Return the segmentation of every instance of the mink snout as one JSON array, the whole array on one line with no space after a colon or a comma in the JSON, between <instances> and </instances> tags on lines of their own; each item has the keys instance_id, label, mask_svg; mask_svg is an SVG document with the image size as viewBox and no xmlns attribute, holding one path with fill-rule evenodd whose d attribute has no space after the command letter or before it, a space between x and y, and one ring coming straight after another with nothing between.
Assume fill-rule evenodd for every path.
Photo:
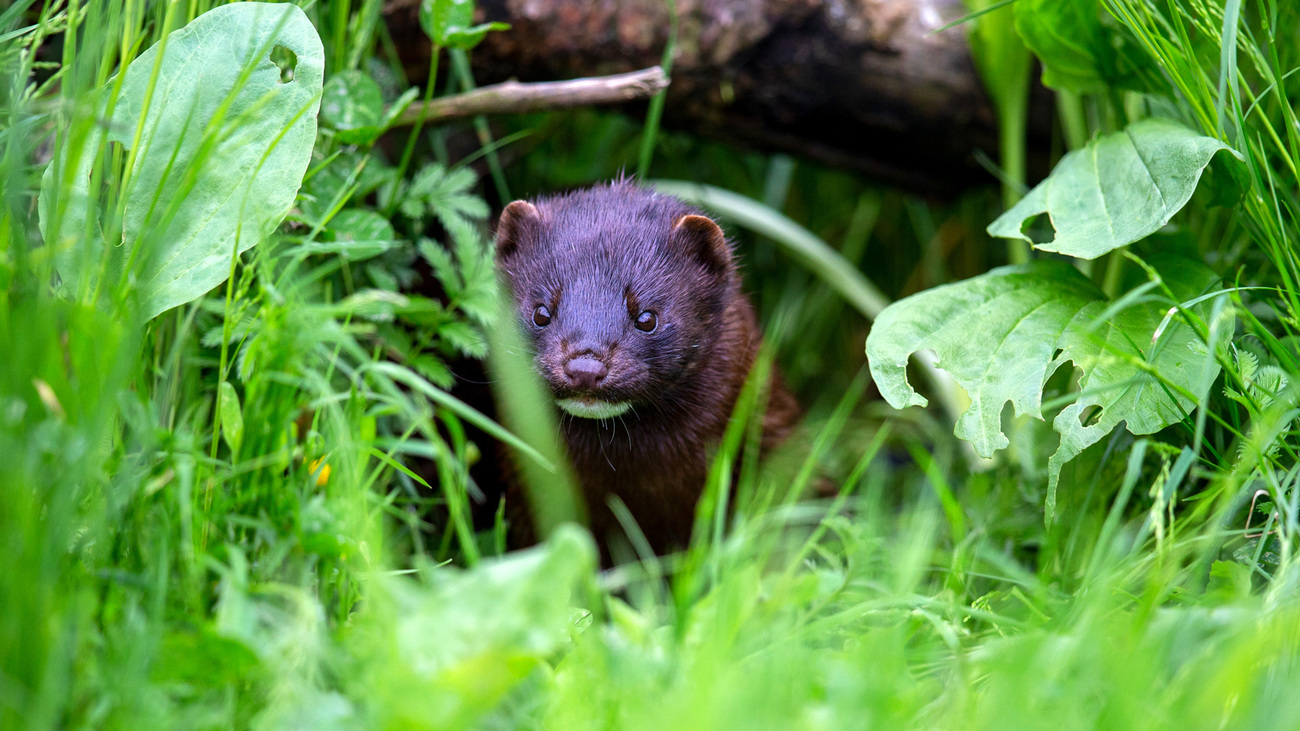
<instances>
[{"instance_id":1,"label":"mink snout","mask_svg":"<svg viewBox=\"0 0 1300 731\"><path fill-rule=\"evenodd\" d=\"M569 386L581 390L595 390L605 378L609 371L608 366L601 361L588 355L582 355L571 359L564 365L564 372Z\"/></svg>"}]
</instances>

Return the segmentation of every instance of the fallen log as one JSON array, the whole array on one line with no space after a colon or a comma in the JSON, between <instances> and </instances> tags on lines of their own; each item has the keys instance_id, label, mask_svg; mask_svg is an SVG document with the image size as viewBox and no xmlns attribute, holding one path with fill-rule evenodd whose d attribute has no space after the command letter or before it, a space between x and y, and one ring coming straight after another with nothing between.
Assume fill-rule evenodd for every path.
<instances>
[{"instance_id":1,"label":"fallen log","mask_svg":"<svg viewBox=\"0 0 1300 731\"><path fill-rule=\"evenodd\" d=\"M787 152L859 171L888 182L927 192L945 193L992 178L975 163L978 149L997 159L996 121L970 58L964 27L934 32L966 12L960 0L676 0L679 29L664 120L666 126L766 150ZM512 30L492 34L471 55L478 82L551 80L625 72L659 63L672 22L665 0L480 0L477 20L509 22ZM421 84L428 69L429 44L418 27L418 0L390 0L384 10L410 79ZM1045 149L1051 105L1039 103L1030 124L1031 148Z\"/></svg>"}]
</instances>

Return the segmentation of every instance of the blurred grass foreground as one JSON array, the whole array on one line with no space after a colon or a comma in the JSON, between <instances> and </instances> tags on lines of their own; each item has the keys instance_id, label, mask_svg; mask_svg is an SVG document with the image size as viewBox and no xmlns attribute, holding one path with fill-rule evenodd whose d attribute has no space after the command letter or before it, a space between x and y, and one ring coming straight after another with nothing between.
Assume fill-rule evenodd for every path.
<instances>
[{"instance_id":1,"label":"blurred grass foreground","mask_svg":"<svg viewBox=\"0 0 1300 731\"><path fill-rule=\"evenodd\" d=\"M377 0L266 3L16 0L0 11L0 729L401 729L1300 728L1300 492L1296 442L1300 129L1291 97L1300 83L1300 7L1277 0L1033 0L978 4L964 28L999 118L1002 148L984 160L1002 181L942 201L880 186L845 172L659 131L660 95L647 123L589 109L448 122L403 114L413 105L473 88L471 49L499 24L476 24L472 2L425 0L420 17L432 50L428 88L409 87ZM808 408L798 450L769 464L755 459L752 391L718 455L690 550L665 558L638 549L635 526L616 566L605 569L572 501L546 410L503 409L504 427L462 390L455 375L488 357L509 393L527 393L526 369L505 354L488 231L491 210L512 198L597 181L639 164L639 174L714 211L734 234L775 360ZM898 314L1024 271L1063 273L1091 298L1028 396L970 388L963 346L993 337L981 330L924 341L942 355L912 367L910 382L936 405L895 411L876 397L862 352L871 319L882 352L905 347ZM1204 151L1191 175L1183 152L1150 227L1128 239L1071 229L1072 200L1138 201L1136 168L1102 164L1082 183L1070 170L1152 130L1152 116L1180 126L1151 143ZM501 443L520 456L549 539L508 553L501 504L477 475ZM1040 194L1026 182L1024 122L1034 57L1056 99L1052 157L1062 161ZM976 380L1018 371L1030 359L1018 345L989 357ZM1171 252L1211 284L1185 294ZM874 372L876 389L892 401L916 395ZM996 392L989 418L953 422ZM1178 351L1152 347L1177 331ZM1163 392L1178 409L1148 407Z\"/></svg>"}]
</instances>

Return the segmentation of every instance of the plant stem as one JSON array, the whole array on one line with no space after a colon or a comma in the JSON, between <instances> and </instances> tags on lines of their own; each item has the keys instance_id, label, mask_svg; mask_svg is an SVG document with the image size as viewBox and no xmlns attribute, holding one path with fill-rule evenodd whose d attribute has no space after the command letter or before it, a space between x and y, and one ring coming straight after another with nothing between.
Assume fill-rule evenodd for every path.
<instances>
[{"instance_id":1,"label":"plant stem","mask_svg":"<svg viewBox=\"0 0 1300 731\"><path fill-rule=\"evenodd\" d=\"M1057 90L1056 95L1057 108L1066 144L1069 150L1079 149L1086 144L1088 135L1086 118L1082 98L1079 94L1065 90Z\"/></svg>"},{"instance_id":2,"label":"plant stem","mask_svg":"<svg viewBox=\"0 0 1300 731\"><path fill-rule=\"evenodd\" d=\"M1121 250L1116 250L1107 254L1107 261L1102 288L1107 297L1113 299L1117 296L1124 262L1124 257Z\"/></svg>"},{"instance_id":3,"label":"plant stem","mask_svg":"<svg viewBox=\"0 0 1300 731\"><path fill-rule=\"evenodd\" d=\"M474 118L474 124L480 144L489 150L486 155L489 169L500 201L503 206L512 199L497 152L493 145L493 138L486 117L479 115ZM476 88L471 71L467 53L460 49L452 49L450 53L454 72L466 92L472 91Z\"/></svg>"},{"instance_id":4,"label":"plant stem","mask_svg":"<svg viewBox=\"0 0 1300 731\"><path fill-rule=\"evenodd\" d=\"M421 114L416 120L409 136L393 180L395 186L403 179L413 155L415 146L423 127L430 100L432 99L436 83L441 47L434 43L431 48L430 69ZM399 204L399 197L395 194L384 212L385 217L391 217Z\"/></svg>"},{"instance_id":5,"label":"plant stem","mask_svg":"<svg viewBox=\"0 0 1300 731\"><path fill-rule=\"evenodd\" d=\"M640 180L646 180L649 172L667 92L666 87L651 99L641 142L638 161L637 176ZM679 21L675 0L665 0L670 16L669 34L660 64L665 74L671 76L673 58L678 38Z\"/></svg>"},{"instance_id":6,"label":"plant stem","mask_svg":"<svg viewBox=\"0 0 1300 731\"><path fill-rule=\"evenodd\" d=\"M1027 100L1027 84L1024 93L1008 95L999 115L999 128L1001 159L1005 176L1002 186L1002 197L1004 208L1008 210L1022 198L1026 178L1025 163ZM1010 239L1009 244L1009 259L1012 264L1027 263L1030 259L1030 245L1021 239Z\"/></svg>"}]
</instances>

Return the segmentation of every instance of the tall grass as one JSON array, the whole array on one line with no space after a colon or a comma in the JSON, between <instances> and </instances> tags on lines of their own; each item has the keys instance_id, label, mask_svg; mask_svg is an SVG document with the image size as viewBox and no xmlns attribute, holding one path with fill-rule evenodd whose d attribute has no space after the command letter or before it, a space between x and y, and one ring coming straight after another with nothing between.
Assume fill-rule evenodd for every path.
<instances>
[{"instance_id":1,"label":"tall grass","mask_svg":"<svg viewBox=\"0 0 1300 731\"><path fill-rule=\"evenodd\" d=\"M1040 434L1027 429L1020 458L971 471L938 414L888 413L869 399L860 364L800 335L831 332L859 359L861 324L829 290L764 297L796 281L780 249L755 255L747 271L770 323L795 322L773 336L775 362L836 363L845 374L790 368L812 405L805 436L781 459L758 465L747 415L762 401L756 386L719 453L692 550L663 559L643 554L602 572L589 537L574 525L557 525L544 546L499 557L499 533L473 526L472 425L524 452L543 490L557 490L555 445L541 426L511 436L447 392L451 355L477 351L491 318L480 285L491 280L479 201L454 164L437 174L420 138L403 164L389 166L381 148L348 146L323 131L298 206L285 226L236 259L231 280L205 297L144 322L135 310L129 270L99 298L62 287L36 223L36 197L47 162L70 153L98 160L105 232L121 232L122 150L88 142L101 119L86 98L146 48L207 9L207 4L16 4L0 14L0 180L0 458L0 727L7 728L1124 728L1293 728L1299 718L1295 541L1300 534L1294 438L1296 160L1300 155L1292 105L1296 9L1263 1L1249 6L1107 0L1113 16L1147 48L1167 85L1161 103L1247 154L1250 193L1230 211L1195 204L1180 221L1223 274L1270 296L1225 304L1245 325L1210 339L1226 370L1202 416L1146 440L1117 434L1066 469L1056 524L1043 525ZM985 192L949 211L799 168L785 211L807 223L799 241L844 241L839 258L813 248L815 266L862 265L907 231L919 261L869 272L892 295L945 276L945 240L972 242L996 210ZM395 62L375 52L379 2L311 5L331 73ZM583 160L503 160L515 191L558 180ZM761 197L763 161L726 150L716 182ZM348 241L345 223L373 210L394 212L395 227ZM395 291L422 269L442 272L443 301ZM876 294L840 271L819 275L869 309ZM682 176L670 156L682 140L660 135L652 174ZM590 134L581 156L611 145L635 160L635 128L622 141ZM801 502L791 484L831 482L830 495ZM1224 18L1241 12L1235 45L1223 54ZM783 213L749 200L762 220L788 222Z\"/></svg>"}]
</instances>

